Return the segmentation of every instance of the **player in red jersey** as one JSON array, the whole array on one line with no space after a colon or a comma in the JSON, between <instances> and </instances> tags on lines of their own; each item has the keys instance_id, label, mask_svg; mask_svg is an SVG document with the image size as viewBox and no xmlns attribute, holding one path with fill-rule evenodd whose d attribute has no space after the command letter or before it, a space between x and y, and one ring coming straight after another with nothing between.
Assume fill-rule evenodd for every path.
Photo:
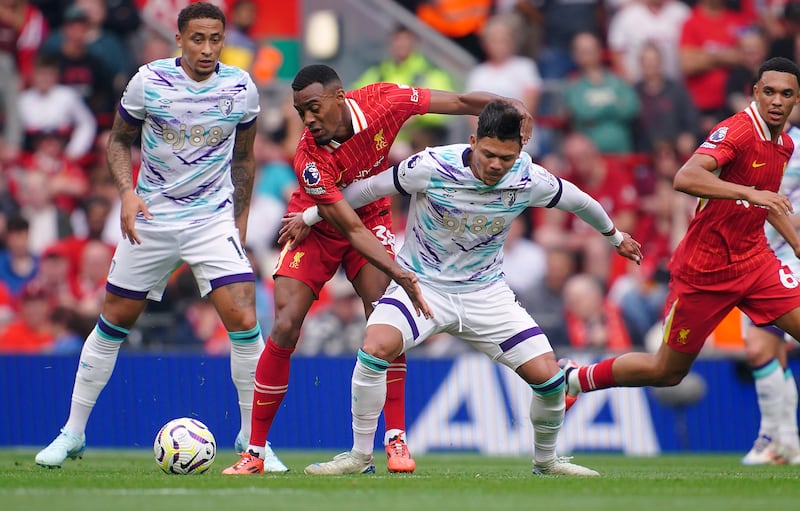
<instances>
[{"instance_id":1,"label":"player in red jersey","mask_svg":"<svg viewBox=\"0 0 800 511\"><path fill-rule=\"evenodd\" d=\"M797 339L800 334L800 284L769 247L764 231L764 221L770 222L800 257L800 238L789 221L792 205L788 199L778 193L784 169L793 151L793 141L783 130L788 117L800 98L800 71L792 61L779 57L763 62L753 89L754 101L748 108L720 122L675 176L674 189L700 198L696 213L670 262L671 280L665 307L663 343L656 353L629 353L582 367L567 359L558 362L566 369L569 395L617 386L670 386L678 384L688 372L708 336L733 307L737 306L758 325L774 324Z\"/></svg>"},{"instance_id":2,"label":"player in red jersey","mask_svg":"<svg viewBox=\"0 0 800 511\"><path fill-rule=\"evenodd\" d=\"M276 267L274 288L275 312L274 325L256 369L251 441L239 462L222 472L226 474L248 474L280 470L282 463L274 470L270 459L264 460L265 445L272 422L288 389L290 358L298 341L300 330L307 312L323 286L341 266L362 300L367 316L392 278L405 288L419 312L428 313L427 306L419 293L415 276L394 264L394 239L388 199L380 200L354 211L343 198L339 188L388 169L389 150L401 126L413 115L428 113L477 115L491 100L502 99L512 102L523 115L522 135L525 142L531 137L532 117L521 102L482 92L460 94L381 82L345 93L336 71L326 65L311 65L300 70L293 81L294 105L306 127L297 148L294 166L300 186L291 199L287 209L289 213L302 211L315 204L326 221L315 225L308 237L297 245L286 243ZM390 472L413 472L415 465L405 442L404 393L406 366L403 355L390 364L387 375L387 398L385 408L387 464Z\"/></svg>"}]
</instances>

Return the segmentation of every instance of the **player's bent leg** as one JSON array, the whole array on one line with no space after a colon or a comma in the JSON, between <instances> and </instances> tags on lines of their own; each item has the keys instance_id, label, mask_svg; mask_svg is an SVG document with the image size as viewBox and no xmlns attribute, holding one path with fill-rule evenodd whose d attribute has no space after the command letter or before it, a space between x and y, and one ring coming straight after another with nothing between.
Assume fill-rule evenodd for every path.
<instances>
[{"instance_id":1,"label":"player's bent leg","mask_svg":"<svg viewBox=\"0 0 800 511\"><path fill-rule=\"evenodd\" d=\"M140 299L123 298L111 290L106 295L103 312L99 318L95 327L86 339L82 348L72 393L69 417L60 434L34 457L37 465L47 467L60 467L66 459L81 458L85 448L85 428L97 399L111 377L118 355L120 347L145 305L143 292Z\"/></svg>"}]
</instances>

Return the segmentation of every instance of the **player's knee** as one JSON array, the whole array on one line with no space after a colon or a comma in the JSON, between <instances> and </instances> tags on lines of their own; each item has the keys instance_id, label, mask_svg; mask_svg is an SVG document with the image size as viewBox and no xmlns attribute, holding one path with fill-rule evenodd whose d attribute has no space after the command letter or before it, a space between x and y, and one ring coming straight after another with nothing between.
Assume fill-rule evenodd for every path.
<instances>
[{"instance_id":1,"label":"player's knee","mask_svg":"<svg viewBox=\"0 0 800 511\"><path fill-rule=\"evenodd\" d=\"M655 384L655 386L671 387L680 384L688 372L683 370L682 368L665 368L660 372L658 380Z\"/></svg>"},{"instance_id":2,"label":"player's knee","mask_svg":"<svg viewBox=\"0 0 800 511\"><path fill-rule=\"evenodd\" d=\"M270 334L270 338L278 345L282 347L292 347L296 346L300 335L300 331L302 323L285 314L281 315L276 313Z\"/></svg>"}]
</instances>

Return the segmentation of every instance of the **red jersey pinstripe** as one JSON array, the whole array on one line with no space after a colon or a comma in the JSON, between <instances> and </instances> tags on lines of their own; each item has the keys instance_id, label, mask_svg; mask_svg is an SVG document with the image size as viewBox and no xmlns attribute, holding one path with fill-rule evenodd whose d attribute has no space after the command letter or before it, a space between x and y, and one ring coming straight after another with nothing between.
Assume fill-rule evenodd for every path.
<instances>
[{"instance_id":1,"label":"red jersey pinstripe","mask_svg":"<svg viewBox=\"0 0 800 511\"><path fill-rule=\"evenodd\" d=\"M287 210L291 212L301 211L317 203L330 204L343 199L340 188L388 169L389 150L398 132L406 120L413 115L427 113L430 103L430 89L378 82L346 93L347 101L353 121L355 135L340 144L334 142L324 147L317 146L307 129L302 134L294 159L294 170L300 185L291 198ZM389 199L384 198L356 210L362 219L384 210L388 211ZM316 227L338 234L336 230L325 222L320 222Z\"/></svg>"},{"instance_id":2,"label":"red jersey pinstripe","mask_svg":"<svg viewBox=\"0 0 800 511\"><path fill-rule=\"evenodd\" d=\"M775 257L767 242L764 231L768 210L740 200L716 199L701 199L686 234L673 255L670 265L671 272L691 284L706 285L735 278L762 266L768 260ZM778 191L785 166L793 150L792 139L783 132L776 141L772 141L766 124L752 106L724 120L714 128L706 140L694 153L710 155L716 159L718 176L723 180L763 190Z\"/></svg>"}]
</instances>

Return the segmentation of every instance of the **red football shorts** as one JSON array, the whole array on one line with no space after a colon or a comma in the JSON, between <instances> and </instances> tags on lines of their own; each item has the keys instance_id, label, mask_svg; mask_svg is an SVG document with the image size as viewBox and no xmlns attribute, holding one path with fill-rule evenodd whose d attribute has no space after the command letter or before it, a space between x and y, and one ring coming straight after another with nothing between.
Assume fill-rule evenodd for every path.
<instances>
[{"instance_id":1,"label":"red football shorts","mask_svg":"<svg viewBox=\"0 0 800 511\"><path fill-rule=\"evenodd\" d=\"M800 284L788 267L782 265L777 257L756 271L732 279L709 285L689 284L675 275L670 279L669 292L665 305L663 340L674 350L686 353L698 353L709 335L729 312L737 306L757 325L766 325L800 305Z\"/></svg>"},{"instance_id":2,"label":"red football shorts","mask_svg":"<svg viewBox=\"0 0 800 511\"><path fill-rule=\"evenodd\" d=\"M340 265L344 268L347 278L352 281L367 261L340 233L331 228L312 228L307 238L293 250L288 250L288 243L281 252L273 274L288 277L301 281L310 287L317 297L325 283L333 277ZM361 219L365 226L372 231L393 258L395 237L391 230L392 222L390 215L376 215Z\"/></svg>"}]
</instances>

